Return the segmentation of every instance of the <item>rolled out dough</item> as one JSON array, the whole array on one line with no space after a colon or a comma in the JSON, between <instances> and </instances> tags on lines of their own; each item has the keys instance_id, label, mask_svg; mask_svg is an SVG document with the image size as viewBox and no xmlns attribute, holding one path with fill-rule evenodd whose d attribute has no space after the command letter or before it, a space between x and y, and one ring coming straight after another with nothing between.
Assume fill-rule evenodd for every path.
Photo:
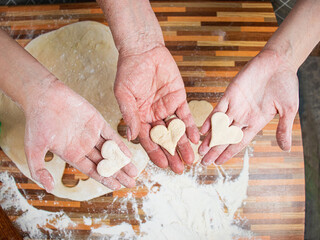
<instances>
[{"instance_id":1,"label":"rolled out dough","mask_svg":"<svg viewBox=\"0 0 320 240\"><path fill-rule=\"evenodd\" d=\"M99 162L97 166L97 171L101 176L105 177L109 177L111 176L132 161L123 153L119 147L114 141L110 140L104 143L101 149L101 154L104 159Z\"/></svg>"},{"instance_id":2,"label":"rolled out dough","mask_svg":"<svg viewBox=\"0 0 320 240\"><path fill-rule=\"evenodd\" d=\"M152 128L150 132L150 136L153 142L157 143L158 144L167 150L172 156L175 154L175 150L178 142L185 132L187 130L183 121L179 119L174 119L169 123L168 128L162 125L159 125Z\"/></svg>"},{"instance_id":3,"label":"rolled out dough","mask_svg":"<svg viewBox=\"0 0 320 240\"><path fill-rule=\"evenodd\" d=\"M121 114L117 103L113 93L113 85L115 78L117 66L118 53L113 41L112 35L109 28L99 23L86 21L73 24L63 27L58 30L42 35L32 41L26 46L26 50L30 53L52 72L55 76L76 92L85 98L100 112L115 131L117 131L117 126L121 119ZM8 157L13 160L22 173L31 179L30 173L27 165L24 148L25 118L23 112L7 97L0 93L0 120L2 123L2 129L0 137L0 146ZM67 187L61 182L66 163L56 155L52 160L45 163L46 167L53 176L55 183L53 194L59 197L82 201L88 200L113 191L92 179L82 180L74 187ZM144 169L148 162L149 158L140 144L134 144L123 138L123 140L130 149L133 155L132 160L140 172Z\"/></svg>"}]
</instances>

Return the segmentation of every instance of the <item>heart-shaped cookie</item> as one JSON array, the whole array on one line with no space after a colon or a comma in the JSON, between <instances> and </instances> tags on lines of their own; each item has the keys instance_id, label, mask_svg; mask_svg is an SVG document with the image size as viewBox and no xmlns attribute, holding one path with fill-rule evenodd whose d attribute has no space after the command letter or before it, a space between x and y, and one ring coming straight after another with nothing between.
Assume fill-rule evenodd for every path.
<instances>
[{"instance_id":1,"label":"heart-shaped cookie","mask_svg":"<svg viewBox=\"0 0 320 240\"><path fill-rule=\"evenodd\" d=\"M211 147L219 145L231 144L235 144L239 143L242 139L243 138L243 134L242 129L236 126L229 126L230 122L229 118L226 114L221 112L218 112L213 114L211 118L211 122L212 134L210 144L209 146Z\"/></svg>"},{"instance_id":2,"label":"heart-shaped cookie","mask_svg":"<svg viewBox=\"0 0 320 240\"><path fill-rule=\"evenodd\" d=\"M104 159L99 162L97 166L97 171L101 176L105 177L109 177L111 176L122 168L129 163L130 163L130 158L129 158L123 153L119 147L114 141L110 140L104 143L101 149L101 154Z\"/></svg>"},{"instance_id":3,"label":"heart-shaped cookie","mask_svg":"<svg viewBox=\"0 0 320 240\"><path fill-rule=\"evenodd\" d=\"M178 142L185 132L186 128L184 122L179 119L173 119L169 124L167 129L164 125L159 125L152 128L150 132L150 136L153 142L157 143L158 144L164 148L173 156Z\"/></svg>"}]
</instances>

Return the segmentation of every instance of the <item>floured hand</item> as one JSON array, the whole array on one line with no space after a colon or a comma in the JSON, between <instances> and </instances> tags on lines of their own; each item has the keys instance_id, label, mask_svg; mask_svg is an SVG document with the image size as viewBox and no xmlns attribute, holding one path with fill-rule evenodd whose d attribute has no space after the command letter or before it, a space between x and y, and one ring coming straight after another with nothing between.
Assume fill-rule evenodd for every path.
<instances>
[{"instance_id":1,"label":"floured hand","mask_svg":"<svg viewBox=\"0 0 320 240\"><path fill-rule=\"evenodd\" d=\"M172 170L177 173L182 173L184 168L184 163L188 164L192 164L194 160L194 155L190 144L188 138L194 143L199 142L199 134L190 112L187 102L183 81L175 62L170 53L165 47L161 46L152 49L141 54L127 55L120 54L118 64L118 70L115 85L115 94L125 121L128 126L127 132L127 136L129 140L135 139L138 135L141 144L144 148L153 162L161 168L165 168L169 165ZM179 139L177 150L173 156L150 139L150 130L154 125L165 124L164 120L174 114L184 122L186 126L186 133ZM179 157L178 150L182 158Z\"/></svg>"},{"instance_id":2,"label":"floured hand","mask_svg":"<svg viewBox=\"0 0 320 240\"><path fill-rule=\"evenodd\" d=\"M277 130L277 141L282 150L289 151L291 147L291 134L294 119L298 109L298 80L296 74L296 69L290 65L287 61L276 56L273 52L267 51L263 51L243 68L230 84L221 100L202 126L201 132L207 135L205 139L199 148L200 155L205 155L201 162L206 166L212 163L221 164L227 161L244 148L252 139L268 122L272 120L277 113L279 114L279 122ZM232 145L221 145L211 148L209 147L211 136L211 125L210 120L213 113L222 112L227 114L232 125L242 128L243 132L243 137L240 143Z\"/></svg>"},{"instance_id":3,"label":"floured hand","mask_svg":"<svg viewBox=\"0 0 320 240\"><path fill-rule=\"evenodd\" d=\"M130 157L130 152L126 146L121 140L117 133L112 130L97 110L83 98L74 92L58 80L52 76L42 82L45 87L35 89L29 94L30 96L24 108L26 119L25 150L31 175L35 180L40 182L49 192L53 190L54 184L51 174L45 169L44 162L44 158L47 151L51 151L82 172L112 189L119 189L122 184L127 187L132 187L136 184L133 178L137 175L137 170L131 162L111 177L103 177L98 174L97 169L97 165L103 158L100 152L103 143L107 140L113 140L128 157Z\"/></svg>"}]
</instances>

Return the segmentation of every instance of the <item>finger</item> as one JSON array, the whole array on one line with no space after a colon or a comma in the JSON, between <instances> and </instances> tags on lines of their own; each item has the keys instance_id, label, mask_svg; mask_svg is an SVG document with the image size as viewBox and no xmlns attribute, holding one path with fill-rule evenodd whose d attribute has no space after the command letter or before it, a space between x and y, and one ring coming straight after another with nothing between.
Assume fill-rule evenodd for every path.
<instances>
[{"instance_id":1,"label":"finger","mask_svg":"<svg viewBox=\"0 0 320 240\"><path fill-rule=\"evenodd\" d=\"M175 153L173 156L166 150L167 149L161 148L166 157L168 161L168 164L171 170L176 173L178 174L182 174L184 170L184 164L180 157L179 156L176 150Z\"/></svg>"},{"instance_id":2,"label":"finger","mask_svg":"<svg viewBox=\"0 0 320 240\"><path fill-rule=\"evenodd\" d=\"M210 149L209 144L210 146L211 136L211 132L206 135L208 136L206 136L201 144L198 149L198 153L202 156L203 156L208 153L208 152Z\"/></svg>"},{"instance_id":3,"label":"finger","mask_svg":"<svg viewBox=\"0 0 320 240\"><path fill-rule=\"evenodd\" d=\"M106 138L102 137L102 133L95 147L99 150L101 151L103 145L106 141Z\"/></svg>"},{"instance_id":4,"label":"finger","mask_svg":"<svg viewBox=\"0 0 320 240\"><path fill-rule=\"evenodd\" d=\"M177 109L176 114L185 124L186 126L186 134L192 143L196 144L199 142L200 136L198 129L191 114L187 101L183 101L185 102Z\"/></svg>"},{"instance_id":5,"label":"finger","mask_svg":"<svg viewBox=\"0 0 320 240\"><path fill-rule=\"evenodd\" d=\"M130 151L126 145L122 140L120 136L112 129L111 128L111 127L106 124L104 128L102 129L101 136L106 140L104 141L111 140L112 140L117 143L117 144L121 150L127 157L132 158L132 155ZM103 143L101 146L102 147ZM101 148L100 149L101 151Z\"/></svg>"},{"instance_id":6,"label":"finger","mask_svg":"<svg viewBox=\"0 0 320 240\"><path fill-rule=\"evenodd\" d=\"M101 183L107 187L113 190L117 190L121 188L121 184L117 180L112 177L103 177L100 175L99 174L96 169L97 168L96 164L86 157L84 157L75 162L71 162L70 164L74 167L76 168L83 173Z\"/></svg>"},{"instance_id":7,"label":"finger","mask_svg":"<svg viewBox=\"0 0 320 240\"><path fill-rule=\"evenodd\" d=\"M204 166L207 166L215 162L218 157L222 154L229 145L227 144L215 146L211 148L209 146L211 139L212 135L210 132L206 137L201 145L200 144L199 150L199 154L202 155L206 154L203 158L201 162ZM235 122L231 125L241 127L242 124Z\"/></svg>"},{"instance_id":8,"label":"finger","mask_svg":"<svg viewBox=\"0 0 320 240\"><path fill-rule=\"evenodd\" d=\"M132 188L135 187L135 180L129 176L124 172L121 170L119 171L112 176L119 181L122 185L128 188Z\"/></svg>"},{"instance_id":9,"label":"finger","mask_svg":"<svg viewBox=\"0 0 320 240\"><path fill-rule=\"evenodd\" d=\"M174 154L180 159L178 160L174 155L173 158L171 154L170 153L167 157L169 161L169 165L174 172L178 173L182 173L184 169L183 160L186 164L191 165L194 161L194 153L191 145L186 135L187 134L183 134L181 138L179 140L177 144L177 148L183 161L182 161L181 160L178 154ZM172 120L173 120L177 118L172 118L166 122L166 127L168 127L168 126ZM165 154L169 152L162 148Z\"/></svg>"},{"instance_id":10,"label":"finger","mask_svg":"<svg viewBox=\"0 0 320 240\"><path fill-rule=\"evenodd\" d=\"M121 112L125 122L127 125L127 137L128 141L135 139L138 135L140 131L141 124L140 123L140 118L138 108L136 104L136 99L128 89L122 86L122 87L118 85L115 85L115 90L114 88L115 96L119 105L120 109ZM118 77L116 78L120 77L122 76L116 76Z\"/></svg>"},{"instance_id":11,"label":"finger","mask_svg":"<svg viewBox=\"0 0 320 240\"><path fill-rule=\"evenodd\" d=\"M211 148L203 158L201 162L202 165L206 166L210 165L216 161L216 160L221 154L229 145L219 145Z\"/></svg>"},{"instance_id":12,"label":"finger","mask_svg":"<svg viewBox=\"0 0 320 240\"><path fill-rule=\"evenodd\" d=\"M52 176L49 171L45 168L44 160L47 150L45 146L40 146L34 143L30 143L26 138L25 143L26 141L25 150L26 156L30 172L32 178L37 181L40 182L47 192L52 192L54 188L54 180Z\"/></svg>"},{"instance_id":13,"label":"finger","mask_svg":"<svg viewBox=\"0 0 320 240\"><path fill-rule=\"evenodd\" d=\"M295 116L295 114L286 114L284 115L279 117L279 121L276 134L277 141L280 148L285 151L290 151L291 147L292 137L292 129Z\"/></svg>"},{"instance_id":14,"label":"finger","mask_svg":"<svg viewBox=\"0 0 320 240\"><path fill-rule=\"evenodd\" d=\"M153 142L150 137L150 132L151 126L148 124L142 123L141 128L141 130L139 134L139 139L140 143L147 153L151 161L156 165L161 168L167 168L168 166L168 161L166 156L162 150L159 146L159 145Z\"/></svg>"},{"instance_id":15,"label":"finger","mask_svg":"<svg viewBox=\"0 0 320 240\"><path fill-rule=\"evenodd\" d=\"M101 154L101 150L99 150L95 147L94 147L89 154L86 155L87 157L88 158L96 164L98 164L103 158Z\"/></svg>"},{"instance_id":16,"label":"finger","mask_svg":"<svg viewBox=\"0 0 320 240\"><path fill-rule=\"evenodd\" d=\"M184 169L184 164L176 150L174 155L172 155L165 149L160 146L161 149L167 158L168 164L172 171L178 174L182 174ZM166 123L163 121L158 121L154 123L152 123L152 127L156 126L157 125L166 125L164 126L168 127L169 123L176 118L171 118L171 119L166 122Z\"/></svg>"},{"instance_id":17,"label":"finger","mask_svg":"<svg viewBox=\"0 0 320 240\"><path fill-rule=\"evenodd\" d=\"M175 113L178 107L185 101L186 97L185 88L176 91L173 91L160 98L155 102L151 105L152 110L155 114L155 118L159 120L164 119L169 116Z\"/></svg>"},{"instance_id":18,"label":"finger","mask_svg":"<svg viewBox=\"0 0 320 240\"><path fill-rule=\"evenodd\" d=\"M193 150L191 145L185 133L178 142L177 147L183 161L188 165L192 165L194 161L195 158Z\"/></svg>"},{"instance_id":19,"label":"finger","mask_svg":"<svg viewBox=\"0 0 320 240\"><path fill-rule=\"evenodd\" d=\"M250 142L253 138L258 132L259 131L258 128L249 127L243 130L243 132L244 136L240 143L232 145L229 145L220 155L215 161L216 165L220 165L224 163L230 159L235 155L241 151L246 145L250 143Z\"/></svg>"},{"instance_id":20,"label":"finger","mask_svg":"<svg viewBox=\"0 0 320 240\"><path fill-rule=\"evenodd\" d=\"M132 163L130 163L128 164L121 169L130 177L134 177L133 178L138 176L138 170L134 164Z\"/></svg>"},{"instance_id":21,"label":"finger","mask_svg":"<svg viewBox=\"0 0 320 240\"><path fill-rule=\"evenodd\" d=\"M210 130L211 126L211 118L213 114L217 112L221 112L225 113L228 109L228 102L226 98L224 97L222 97L222 98L211 113L207 118L201 128L200 133L204 135L205 134Z\"/></svg>"}]
</instances>

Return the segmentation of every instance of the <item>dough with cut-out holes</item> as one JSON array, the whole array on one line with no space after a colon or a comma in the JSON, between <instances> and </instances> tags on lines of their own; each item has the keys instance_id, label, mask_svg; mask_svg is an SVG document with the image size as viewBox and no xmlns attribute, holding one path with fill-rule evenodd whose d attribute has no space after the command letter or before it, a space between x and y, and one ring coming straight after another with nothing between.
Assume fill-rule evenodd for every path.
<instances>
[{"instance_id":1,"label":"dough with cut-out holes","mask_svg":"<svg viewBox=\"0 0 320 240\"><path fill-rule=\"evenodd\" d=\"M185 132L186 128L184 123L182 120L178 119L174 119L169 123L168 128L162 125L159 125L152 128L150 132L150 136L153 142L157 143L158 144L167 150L172 156L175 154L175 150L178 142Z\"/></svg>"},{"instance_id":2,"label":"dough with cut-out holes","mask_svg":"<svg viewBox=\"0 0 320 240\"><path fill-rule=\"evenodd\" d=\"M111 140L109 140L104 143L101 149L101 154L104 159L99 162L97 166L97 171L101 176L105 177L109 177L131 162L129 157L126 156L115 142Z\"/></svg>"},{"instance_id":3,"label":"dough with cut-out holes","mask_svg":"<svg viewBox=\"0 0 320 240\"><path fill-rule=\"evenodd\" d=\"M115 79L117 66L118 52L114 44L111 32L108 27L99 23L86 21L73 24L63 27L58 30L42 35L32 41L26 46L26 50L51 71L59 79L76 92L85 98L99 111L114 130L117 131L117 126L122 117L116 100L113 93L113 84ZM24 148L25 118L23 112L6 96L0 93L0 120L2 124L2 130L0 136L0 146L8 157L13 160L22 173L31 179L25 155ZM53 159L44 164L53 177L55 182L53 194L59 197L67 198L80 201L88 200L113 191L92 179L85 180L80 180L76 186L70 188L65 186L61 181L64 171L66 163L55 154ZM140 144L134 144L124 139L123 140L132 152L132 162L137 167L140 172L144 169L149 160L148 156Z\"/></svg>"},{"instance_id":4,"label":"dough with cut-out holes","mask_svg":"<svg viewBox=\"0 0 320 240\"><path fill-rule=\"evenodd\" d=\"M219 145L231 144L235 144L239 143L242 139L243 138L243 134L242 129L236 126L228 126L230 125L230 121L228 116L224 113L220 112L217 112L212 115L211 120L211 128L212 134L210 144L209 146L211 147Z\"/></svg>"}]
</instances>

